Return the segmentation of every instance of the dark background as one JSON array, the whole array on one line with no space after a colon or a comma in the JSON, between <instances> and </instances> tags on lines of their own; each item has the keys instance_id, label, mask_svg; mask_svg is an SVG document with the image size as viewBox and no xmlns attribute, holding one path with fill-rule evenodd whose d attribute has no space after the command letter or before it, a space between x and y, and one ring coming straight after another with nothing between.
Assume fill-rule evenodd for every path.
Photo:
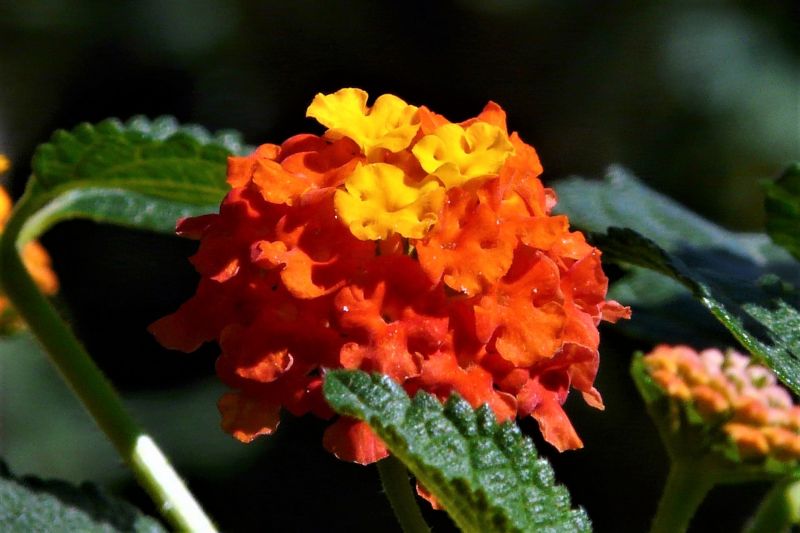
<instances>
[{"instance_id":1,"label":"dark background","mask_svg":"<svg viewBox=\"0 0 800 533\"><path fill-rule=\"evenodd\" d=\"M210 0L44 1L0 2L0 148L15 164L9 187L17 197L24 187L33 149L56 129L115 116L172 114L184 122L241 130L248 143L277 142L300 131L321 131L304 113L313 95L347 86L363 87L374 97L387 91L458 120L475 115L490 98L507 109L510 127L538 149L547 181L572 174L600 177L608 164L619 161L652 186L730 228L759 231L764 220L757 180L772 177L800 153L800 10L796 2L544 2L463 0L452 2L266 2ZM149 322L171 311L193 292L196 279L186 259L194 243L73 221L58 226L44 238L63 284L59 303L100 364L123 391L137 415L167 449L223 530L335 531L392 530L394 523L373 469L338 462L320 449L322 423L310 418L286 420L276 435L244 447L220 432L214 403L221 390L213 378L214 346L189 356L161 350L143 330ZM667 461L626 373L631 352L640 346L606 329L599 385L608 405L605 413L594 412L572 398L568 407L587 449L560 455L541 445L578 503L585 506L599 531L639 531L646 528L664 479ZM74 480L92 479L149 506L107 444L76 405L27 337L0 343L1 452L14 471ZM717 490L700 511L698 530L730 531L755 504L763 486ZM430 513L439 532L451 527L443 513ZM536 435L533 423L522 427Z\"/></svg>"}]
</instances>

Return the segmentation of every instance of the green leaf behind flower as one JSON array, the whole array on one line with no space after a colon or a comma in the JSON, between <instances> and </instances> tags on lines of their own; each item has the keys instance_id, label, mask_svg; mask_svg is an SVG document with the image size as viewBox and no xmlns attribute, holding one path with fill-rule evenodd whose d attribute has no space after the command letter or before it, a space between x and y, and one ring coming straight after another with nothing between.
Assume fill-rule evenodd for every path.
<instances>
[{"instance_id":1,"label":"green leaf behind flower","mask_svg":"<svg viewBox=\"0 0 800 533\"><path fill-rule=\"evenodd\" d=\"M70 131L58 130L49 142L39 146L32 161L33 175L15 217L24 219L24 228L19 228L23 240L32 239L60 220L79 218L172 234L177 218L216 211L219 203L228 189L225 179L227 157L232 154L241 154L248 150L235 132L223 132L213 135L198 126L181 126L171 116L152 120L136 117L124 123L112 118L96 124L83 123Z\"/></svg>"},{"instance_id":2,"label":"green leaf behind flower","mask_svg":"<svg viewBox=\"0 0 800 533\"><path fill-rule=\"evenodd\" d=\"M765 196L765 209L767 214L766 229L774 242L786 248L796 258L800 259L800 163L794 163L775 181L766 181L762 185Z\"/></svg>"},{"instance_id":3,"label":"green leaf behind flower","mask_svg":"<svg viewBox=\"0 0 800 533\"><path fill-rule=\"evenodd\" d=\"M328 402L338 413L366 421L392 452L440 502L463 532L557 531L574 532L591 530L590 522L583 509L572 509L567 489L555 483L552 469L546 459L539 457L531 440L523 436L513 423L498 424L487 405L475 410L455 395L443 405L432 395L420 391L412 400L402 388L388 377L376 374L371 376L359 371L331 371L326 374L324 390Z\"/></svg>"},{"instance_id":4,"label":"green leaf behind flower","mask_svg":"<svg viewBox=\"0 0 800 533\"><path fill-rule=\"evenodd\" d=\"M51 480L46 481L31 477L16 479L8 471L4 464L0 461L0 532L48 532L71 531L107 533L116 532L145 533L162 533L166 531L158 521L143 514L133 506L123 501L110 497L94 485L86 484L77 487L63 481Z\"/></svg>"},{"instance_id":5,"label":"green leaf behind flower","mask_svg":"<svg viewBox=\"0 0 800 533\"><path fill-rule=\"evenodd\" d=\"M592 241L603 250L606 260L621 264L637 265L671 277L685 286L733 335L744 346L754 355L774 370L777 376L796 393L800 393L800 307L800 293L774 275L768 274L754 280L730 277L722 273L689 266L678 257L667 253L651 241L629 229L609 228L607 234L596 234Z\"/></svg>"},{"instance_id":6,"label":"green leaf behind flower","mask_svg":"<svg viewBox=\"0 0 800 533\"><path fill-rule=\"evenodd\" d=\"M633 300L623 298L624 303L636 306L637 292L652 306L649 310L657 320L660 305L687 294L678 287L682 286L703 306L744 346L774 370L781 380L796 393L800 393L800 294L786 279L795 282L800 274L800 266L783 250L773 244L763 235L736 234L713 224L648 188L620 169L611 169L606 180L601 182L570 178L557 187L563 211L568 212L576 225L594 233L591 240L604 251L604 260L632 268L620 282ZM625 229L615 228L615 224L629 226Z\"/></svg>"},{"instance_id":7,"label":"green leaf behind flower","mask_svg":"<svg viewBox=\"0 0 800 533\"><path fill-rule=\"evenodd\" d=\"M569 215L571 223L577 227L592 232L605 232L608 227L627 227L643 235L668 253L681 256L686 262L730 276L748 279L769 273L775 274L792 282L800 282L800 267L786 251L777 246L764 234L740 233L729 231L705 219L668 197L651 189L621 167L616 166L609 169L604 180L589 180L575 176L555 183L559 201L556 210Z\"/></svg>"}]
</instances>

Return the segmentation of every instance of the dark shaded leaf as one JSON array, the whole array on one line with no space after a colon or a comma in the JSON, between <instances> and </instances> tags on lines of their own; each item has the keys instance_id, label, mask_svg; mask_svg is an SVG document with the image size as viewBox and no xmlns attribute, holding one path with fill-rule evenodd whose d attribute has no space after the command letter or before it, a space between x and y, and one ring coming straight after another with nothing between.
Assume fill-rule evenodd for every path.
<instances>
[{"instance_id":1,"label":"dark shaded leaf","mask_svg":"<svg viewBox=\"0 0 800 533\"><path fill-rule=\"evenodd\" d=\"M0 462L0 532L63 532L67 531L104 532L162 533L166 531L158 521L145 515L128 503L111 497L93 485L87 484L77 487L63 481L51 480L46 481L30 477L15 479L8 471L4 464Z\"/></svg>"},{"instance_id":2,"label":"dark shaded leaf","mask_svg":"<svg viewBox=\"0 0 800 533\"><path fill-rule=\"evenodd\" d=\"M800 295L795 289L780 281L777 276L769 274L754 281L726 276L722 273L689 266L678 257L667 253L651 241L629 229L609 228L606 235L596 234L593 239L594 243L601 248L607 261L640 266L671 277L684 285L751 353L773 369L781 380L796 393L800 392Z\"/></svg>"},{"instance_id":3,"label":"dark shaded leaf","mask_svg":"<svg viewBox=\"0 0 800 533\"><path fill-rule=\"evenodd\" d=\"M800 260L800 163L793 163L775 182L769 181L762 183L763 190L765 194L765 208L767 216L766 227L768 233L774 242L784 247Z\"/></svg>"}]
</instances>

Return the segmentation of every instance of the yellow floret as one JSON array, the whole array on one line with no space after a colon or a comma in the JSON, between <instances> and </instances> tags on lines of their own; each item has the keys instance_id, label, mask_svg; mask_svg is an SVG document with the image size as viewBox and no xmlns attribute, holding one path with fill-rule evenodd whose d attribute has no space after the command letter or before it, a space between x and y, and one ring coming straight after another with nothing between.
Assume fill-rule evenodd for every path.
<instances>
[{"instance_id":1,"label":"yellow floret","mask_svg":"<svg viewBox=\"0 0 800 533\"><path fill-rule=\"evenodd\" d=\"M424 170L440 179L447 189L461 186L473 179L497 175L508 157L514 153L514 149L505 131L498 127L484 122L476 122L466 128L456 124L446 124L436 129L433 134L427 135L415 144L412 150Z\"/></svg>"},{"instance_id":2,"label":"yellow floret","mask_svg":"<svg viewBox=\"0 0 800 533\"><path fill-rule=\"evenodd\" d=\"M394 232L408 238L421 238L436 221L444 199L444 190L436 180L429 180L419 184L408 184L406 174L395 166L383 163L376 163L358 167L352 175L347 178L344 190L337 191L335 197L335 205L338 215L350 229L354 236L362 240L374 240L385 239Z\"/></svg>"},{"instance_id":3,"label":"yellow floret","mask_svg":"<svg viewBox=\"0 0 800 533\"><path fill-rule=\"evenodd\" d=\"M328 129L325 136L332 139L348 137L357 143L368 158L379 148L397 152L409 147L419 128L418 108L408 104L398 97L388 94L378 97L371 108L367 107L367 92L353 88L345 88L331 94L317 94L306 112L306 116L314 118Z\"/></svg>"}]
</instances>

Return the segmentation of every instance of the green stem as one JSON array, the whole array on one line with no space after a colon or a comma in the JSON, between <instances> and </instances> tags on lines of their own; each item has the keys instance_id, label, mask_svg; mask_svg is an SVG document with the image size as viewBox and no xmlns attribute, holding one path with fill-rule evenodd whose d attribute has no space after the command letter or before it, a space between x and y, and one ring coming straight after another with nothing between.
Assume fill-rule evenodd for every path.
<instances>
[{"instance_id":1,"label":"green stem","mask_svg":"<svg viewBox=\"0 0 800 533\"><path fill-rule=\"evenodd\" d=\"M800 481L796 478L790 478L777 483L771 488L758 508L755 515L745 529L746 533L774 533L790 531L792 525L800 523Z\"/></svg>"},{"instance_id":2,"label":"green stem","mask_svg":"<svg viewBox=\"0 0 800 533\"><path fill-rule=\"evenodd\" d=\"M709 471L705 465L683 460L679 460L672 463L665 487L655 516L651 528L651 533L674 533L685 532L688 528L689 524L697 509L711 488L715 485L716 479L713 473Z\"/></svg>"},{"instance_id":3,"label":"green stem","mask_svg":"<svg viewBox=\"0 0 800 533\"><path fill-rule=\"evenodd\" d=\"M177 530L212 532L215 528L154 442L141 429L126 411L119 396L45 296L41 293L24 266L18 252L16 238L22 228L24 216L14 216L0 239L0 281L6 295L49 354L51 360L101 429L133 471L140 484L150 495L167 521Z\"/></svg>"},{"instance_id":4,"label":"green stem","mask_svg":"<svg viewBox=\"0 0 800 533\"><path fill-rule=\"evenodd\" d=\"M430 529L425 521L417 504L416 497L412 488L407 470L404 464L392 455L378 462L377 466L384 491L402 528L405 533L429 533Z\"/></svg>"}]
</instances>

